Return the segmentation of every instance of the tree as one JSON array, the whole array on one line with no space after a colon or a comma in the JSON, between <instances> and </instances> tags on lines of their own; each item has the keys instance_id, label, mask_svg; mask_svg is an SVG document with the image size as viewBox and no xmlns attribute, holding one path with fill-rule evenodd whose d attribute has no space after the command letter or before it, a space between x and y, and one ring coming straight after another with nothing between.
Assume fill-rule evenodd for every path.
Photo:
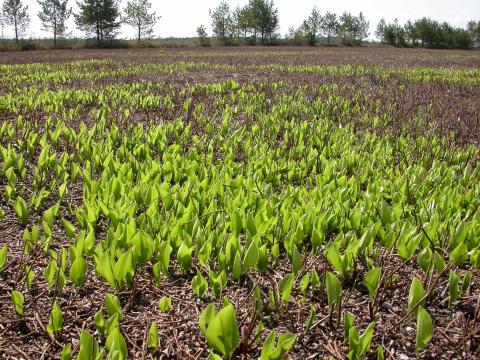
<instances>
[{"instance_id":1,"label":"tree","mask_svg":"<svg viewBox=\"0 0 480 360\"><path fill-rule=\"evenodd\" d=\"M473 42L473 46L476 47L480 47L480 21L476 22L477 21L469 21L467 26L467 30Z\"/></svg>"},{"instance_id":2,"label":"tree","mask_svg":"<svg viewBox=\"0 0 480 360\"><path fill-rule=\"evenodd\" d=\"M344 12L340 17L340 25L338 31L339 37L340 35L341 40L344 45L352 45L355 39L356 27L356 21L354 16L348 12Z\"/></svg>"},{"instance_id":3,"label":"tree","mask_svg":"<svg viewBox=\"0 0 480 360\"><path fill-rule=\"evenodd\" d=\"M332 37L336 36L339 28L339 23L336 14L329 12L328 12L324 15L321 27L321 28L323 35L327 37L327 45L330 45L331 39Z\"/></svg>"},{"instance_id":4,"label":"tree","mask_svg":"<svg viewBox=\"0 0 480 360\"><path fill-rule=\"evenodd\" d=\"M369 22L364 16L362 12L360 12L358 17L354 17L354 38L356 42L360 45L361 45L362 41L369 36Z\"/></svg>"},{"instance_id":5,"label":"tree","mask_svg":"<svg viewBox=\"0 0 480 360\"><path fill-rule=\"evenodd\" d=\"M37 0L39 5L41 6L41 10L38 14L43 26L43 30L50 31L53 33L54 43L55 48L57 44L57 37L61 37L65 36L66 32L66 21L72 13L72 9L67 7L68 0Z\"/></svg>"},{"instance_id":6,"label":"tree","mask_svg":"<svg viewBox=\"0 0 480 360\"><path fill-rule=\"evenodd\" d=\"M208 36L206 29L207 28L203 25L201 25L196 29L198 40L199 38L199 44L202 46L207 46L209 45Z\"/></svg>"},{"instance_id":7,"label":"tree","mask_svg":"<svg viewBox=\"0 0 480 360\"><path fill-rule=\"evenodd\" d=\"M79 14L74 14L77 27L88 34L95 35L98 45L103 44L105 40L112 40L116 35L116 30L120 27L120 22L118 21L119 13L118 4L116 0L80 0L76 2L80 10Z\"/></svg>"},{"instance_id":8,"label":"tree","mask_svg":"<svg viewBox=\"0 0 480 360\"><path fill-rule=\"evenodd\" d=\"M314 7L310 15L304 22L302 26L305 32L305 34L310 45L313 46L315 45L320 34L322 27L323 19L317 7Z\"/></svg>"},{"instance_id":9,"label":"tree","mask_svg":"<svg viewBox=\"0 0 480 360\"><path fill-rule=\"evenodd\" d=\"M223 0L218 7L214 11L210 10L209 14L212 19L212 26L213 32L217 38L221 41L225 43L234 35L234 22L230 10L230 6Z\"/></svg>"},{"instance_id":10,"label":"tree","mask_svg":"<svg viewBox=\"0 0 480 360\"><path fill-rule=\"evenodd\" d=\"M376 38L380 40L382 44L383 43L386 43L385 38L385 30L387 26L386 22L384 18L381 18L378 24L377 25L375 33Z\"/></svg>"},{"instance_id":11,"label":"tree","mask_svg":"<svg viewBox=\"0 0 480 360\"><path fill-rule=\"evenodd\" d=\"M250 9L251 22L254 33L255 39L258 33L260 34L261 44L264 44L267 39L271 41L279 27L279 19L278 10L275 6L272 0L250 0L248 5Z\"/></svg>"},{"instance_id":12,"label":"tree","mask_svg":"<svg viewBox=\"0 0 480 360\"><path fill-rule=\"evenodd\" d=\"M4 33L5 23L3 13L3 9L0 9L0 19L1 35L1 39L3 43L4 41Z\"/></svg>"},{"instance_id":13,"label":"tree","mask_svg":"<svg viewBox=\"0 0 480 360\"><path fill-rule=\"evenodd\" d=\"M13 26L15 33L15 38L17 45L19 42L19 37L23 36L25 31L28 26L30 22L30 18L27 12L28 6L22 4L22 0L5 0L2 7L3 16L2 16L4 24L7 26Z\"/></svg>"},{"instance_id":14,"label":"tree","mask_svg":"<svg viewBox=\"0 0 480 360\"><path fill-rule=\"evenodd\" d=\"M240 37L241 33L243 36L243 40L246 41L247 35L251 28L251 21L250 10L248 6L242 7L242 8L237 6L233 14L233 19L235 26L237 37Z\"/></svg>"},{"instance_id":15,"label":"tree","mask_svg":"<svg viewBox=\"0 0 480 360\"><path fill-rule=\"evenodd\" d=\"M150 1L146 0L133 0L127 2L127 6L124 8L125 16L122 17L122 22L136 28L137 32L137 39L140 44L141 38L151 37L153 33L153 27L156 23L161 17L156 17L156 12L150 13L149 12L151 5Z\"/></svg>"}]
</instances>

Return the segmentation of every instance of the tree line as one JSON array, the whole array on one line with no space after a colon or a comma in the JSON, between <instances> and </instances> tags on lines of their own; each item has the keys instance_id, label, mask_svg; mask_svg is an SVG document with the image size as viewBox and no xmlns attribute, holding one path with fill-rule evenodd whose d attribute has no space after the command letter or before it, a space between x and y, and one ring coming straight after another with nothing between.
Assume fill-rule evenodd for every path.
<instances>
[{"instance_id":1,"label":"tree line","mask_svg":"<svg viewBox=\"0 0 480 360\"><path fill-rule=\"evenodd\" d=\"M402 26L397 19L392 23L388 23L383 19L378 23L375 34L380 41L385 44L389 44L396 47L422 47L444 49L469 49L475 47L480 47L480 21L470 21L465 29L454 27L446 22L440 23L436 21L425 17L414 22L409 21Z\"/></svg>"},{"instance_id":2,"label":"tree line","mask_svg":"<svg viewBox=\"0 0 480 360\"><path fill-rule=\"evenodd\" d=\"M37 0L41 9L37 14L42 24L42 29L51 33L54 41L54 46L57 46L57 38L64 38L69 34L65 23L73 14L77 28L84 32L90 37L94 37L98 45L102 45L104 42L115 38L122 23L132 26L136 29L138 41L153 34L153 27L159 18L155 12L151 12L151 2L147 0L128 0L126 7L121 12L119 2L115 0L77 0L79 12L74 14L68 4L68 0ZM4 36L4 27L10 27L14 30L16 44L23 37L31 21L28 11L28 5L24 4L22 0L4 0L1 8L0 23L2 30L2 40Z\"/></svg>"},{"instance_id":3,"label":"tree line","mask_svg":"<svg viewBox=\"0 0 480 360\"><path fill-rule=\"evenodd\" d=\"M64 38L69 35L66 22L73 14L76 26L90 38L95 38L99 46L116 38L121 25L126 24L135 28L138 40L152 37L153 27L160 18L156 13L151 11L151 2L147 0L129 0L124 8L120 9L120 0L77 0L78 13L74 13L68 5L68 0L37 0L41 10L37 14L42 24L42 29L51 33L56 47L58 38ZM213 37L222 44L264 44L277 42L281 37L279 33L279 12L273 0L249 0L245 6L232 9L226 1L222 1L216 8L209 11L212 23ZM445 22L441 23L428 18L410 21L402 25L396 20L392 23L387 23L383 18L377 25L375 35L382 43L398 47L412 47L466 49L480 46L480 21L471 21L465 29L453 26ZM329 12L321 13L318 8L314 7L308 17L297 27L290 28L284 38L285 43L299 45L315 45L322 43L329 45L340 43L344 45L360 45L369 35L370 24L361 11L357 16L345 11L340 15ZM8 27L13 29L17 44L24 35L30 23L29 7L21 0L4 0L1 7L0 20L2 40L4 36L4 28ZM210 39L205 25L197 27L197 37L201 45L210 45Z\"/></svg>"}]
</instances>

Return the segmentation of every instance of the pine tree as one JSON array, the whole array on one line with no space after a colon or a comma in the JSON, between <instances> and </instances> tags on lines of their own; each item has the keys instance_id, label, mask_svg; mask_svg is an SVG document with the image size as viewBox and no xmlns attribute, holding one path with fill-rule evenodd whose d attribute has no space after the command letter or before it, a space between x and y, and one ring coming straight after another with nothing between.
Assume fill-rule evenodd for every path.
<instances>
[{"instance_id":1,"label":"pine tree","mask_svg":"<svg viewBox=\"0 0 480 360\"><path fill-rule=\"evenodd\" d=\"M81 0L77 2L80 12L74 15L76 24L79 29L89 34L95 35L99 46L103 44L105 40L109 40L114 39L117 33L116 30L119 28L121 23L118 20L120 14L118 4L116 0Z\"/></svg>"},{"instance_id":2,"label":"pine tree","mask_svg":"<svg viewBox=\"0 0 480 360\"><path fill-rule=\"evenodd\" d=\"M28 6L22 4L22 0L5 0L2 7L3 13L3 21L6 26L11 26L14 28L15 34L16 43L19 44L19 37L23 36L25 31L30 23L30 18L27 12Z\"/></svg>"},{"instance_id":3,"label":"pine tree","mask_svg":"<svg viewBox=\"0 0 480 360\"><path fill-rule=\"evenodd\" d=\"M66 21L72 13L72 9L67 6L69 0L37 0L40 6L41 6L41 10L38 14L43 26L43 30L50 31L53 33L54 43L55 48L57 44L57 37L61 37L65 36L66 32Z\"/></svg>"},{"instance_id":4,"label":"pine tree","mask_svg":"<svg viewBox=\"0 0 480 360\"><path fill-rule=\"evenodd\" d=\"M151 7L151 3L147 0L134 0L128 2L126 7L124 9L125 14L122 18L122 22L134 27L137 29L137 34L138 42L140 42L141 38L150 37L153 33L153 27L157 21L161 17L157 17L155 12L149 14L149 10Z\"/></svg>"}]
</instances>

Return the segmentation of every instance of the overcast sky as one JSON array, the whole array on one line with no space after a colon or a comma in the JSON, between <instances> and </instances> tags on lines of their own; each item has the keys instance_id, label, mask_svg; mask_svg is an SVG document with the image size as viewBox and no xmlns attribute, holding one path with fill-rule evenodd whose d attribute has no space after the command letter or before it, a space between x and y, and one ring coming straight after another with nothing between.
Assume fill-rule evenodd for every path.
<instances>
[{"instance_id":1,"label":"overcast sky","mask_svg":"<svg viewBox=\"0 0 480 360\"><path fill-rule=\"evenodd\" d=\"M357 15L361 10L370 22L371 39L379 19L383 17L388 21L393 21L396 17L402 23L410 19L412 20L427 16L439 21L447 21L456 26L465 26L468 21L472 19L480 20L480 0L455 0L366 0L362 1L348 0L323 1L307 0L273 0L279 9L280 21L280 33L284 35L290 26L298 26L308 15L315 4L322 13L328 11L340 13L346 10ZM162 17L155 27L155 36L166 37L190 37L195 36L197 26L204 23L210 34L212 25L207 11L216 7L222 0L152 0L152 8ZM26 37L47 37L51 34L43 32L37 15L39 8L36 0L22 0L28 7L29 13L32 21ZM122 25L120 37L125 38L135 38L135 31L130 27ZM73 17L67 22L73 36L82 36L82 33L75 29ZM233 9L238 5L245 5L248 1L227 0ZM76 0L68 0L75 12L77 11ZM7 28L4 35L12 36L13 32ZM125 6L127 0L120 0L121 8Z\"/></svg>"}]
</instances>

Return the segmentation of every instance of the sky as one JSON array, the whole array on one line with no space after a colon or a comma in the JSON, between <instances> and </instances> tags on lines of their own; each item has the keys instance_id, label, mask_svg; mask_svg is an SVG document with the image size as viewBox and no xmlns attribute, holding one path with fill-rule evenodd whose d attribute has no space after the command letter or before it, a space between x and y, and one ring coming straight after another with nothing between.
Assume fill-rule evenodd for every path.
<instances>
[{"instance_id":1,"label":"sky","mask_svg":"<svg viewBox=\"0 0 480 360\"><path fill-rule=\"evenodd\" d=\"M306 0L273 0L279 9L280 25L280 35L285 35L291 26L298 26L307 17L314 6L318 7L322 13L329 11L339 14L345 11L358 14L361 10L370 23L370 38L374 38L375 26L382 17L391 22L396 18L402 23L420 18L424 16L440 21L447 21L453 25L463 27L472 19L480 20L480 0L457 0L453 2L449 0L367 0L363 1L347 0L324 1ZM203 23L211 34L211 22L208 12L219 4L222 0L180 0L168 1L151 0L153 10L162 17L154 28L154 35L161 37L195 37L197 27ZM49 33L43 32L37 14L40 8L36 0L22 0L27 6L32 21L25 36L34 38L49 37ZM135 29L126 25L122 25L119 38L135 38ZM67 24L72 36L83 36L81 32L76 29L72 16ZM238 5L244 5L249 1L227 0L233 10ZM76 0L68 0L75 13L77 11ZM13 31L5 28L5 37L13 37ZM125 6L128 0L121 0L121 9Z\"/></svg>"}]
</instances>

